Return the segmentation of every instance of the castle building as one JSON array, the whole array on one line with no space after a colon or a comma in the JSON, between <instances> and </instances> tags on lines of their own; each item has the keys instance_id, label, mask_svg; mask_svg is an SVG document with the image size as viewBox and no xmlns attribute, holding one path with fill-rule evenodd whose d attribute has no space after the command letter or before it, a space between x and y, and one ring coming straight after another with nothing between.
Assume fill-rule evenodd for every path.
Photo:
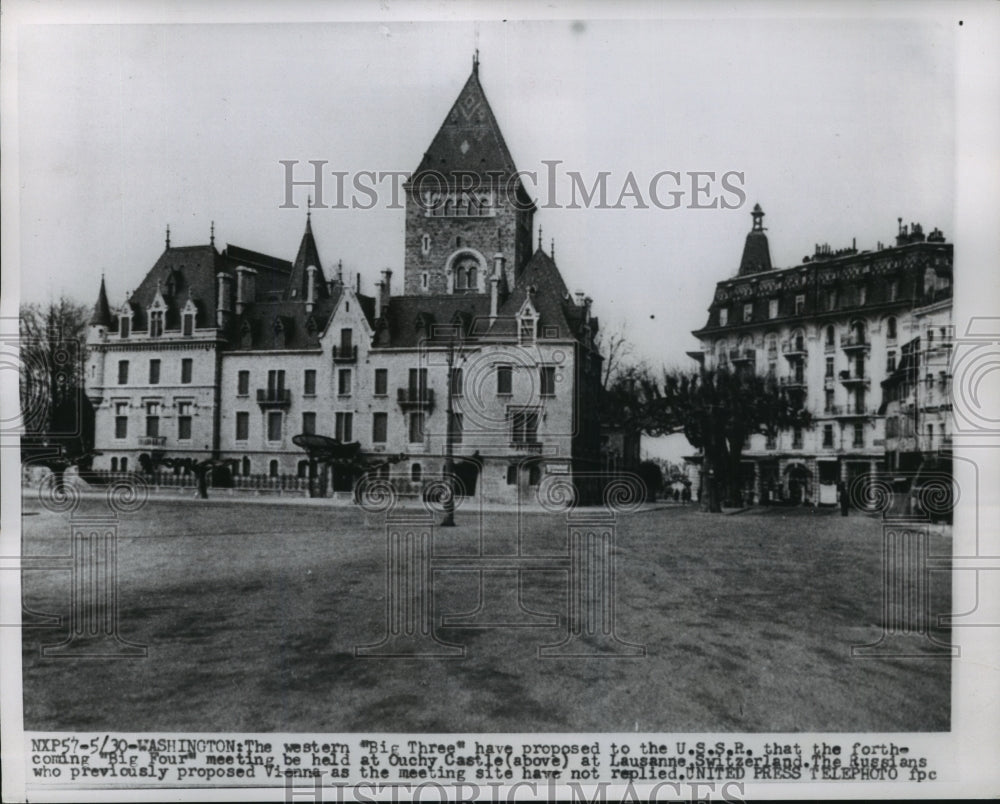
<instances>
[{"instance_id":1,"label":"castle building","mask_svg":"<svg viewBox=\"0 0 1000 804\"><path fill-rule=\"evenodd\" d=\"M533 246L535 206L524 189L480 82L479 60L407 185L402 293L393 293L393 270L383 270L371 296L344 280L341 266L328 276L314 239L310 212L296 257L290 262L229 244L219 252L213 238L206 246L179 247L169 244L140 285L117 310L109 304L103 278L89 331L88 395L96 409L96 470L131 471L165 456L231 459L239 476L279 476L309 472L307 456L292 440L298 434L318 434L353 445L403 492L419 493L428 479L441 476L449 445L462 493L502 502L529 498L547 472L580 478L600 467L600 427L597 415L602 360L594 341L599 328L590 297L569 291L552 253ZM334 466L331 490L349 491L363 470Z\"/></svg>"},{"instance_id":2,"label":"castle building","mask_svg":"<svg viewBox=\"0 0 1000 804\"><path fill-rule=\"evenodd\" d=\"M900 452L919 452L919 446L899 443L899 409L913 388L903 388L914 355L930 337L934 355L933 381L924 379L921 388L933 400L923 399L921 416L934 418L916 421L918 430L938 448L949 442L950 386L945 352L950 341L953 248L937 228L926 236L920 224L899 225L894 244L878 244L874 250L838 249L821 244L796 267L772 267L762 208L756 204L736 276L718 282L706 325L693 333L700 341L702 350L691 354L707 369L747 370L775 376L790 393L798 394L814 419L814 427L779 433L773 440L753 434L743 453L742 486L745 500L835 503L838 482L851 483L858 475L899 470L914 458L900 458Z\"/></svg>"}]
</instances>

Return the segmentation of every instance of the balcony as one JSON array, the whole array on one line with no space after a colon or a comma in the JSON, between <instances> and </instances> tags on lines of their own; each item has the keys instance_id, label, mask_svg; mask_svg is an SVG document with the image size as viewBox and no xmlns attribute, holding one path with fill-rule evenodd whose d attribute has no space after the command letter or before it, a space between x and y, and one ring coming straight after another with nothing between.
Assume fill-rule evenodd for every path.
<instances>
[{"instance_id":1,"label":"balcony","mask_svg":"<svg viewBox=\"0 0 1000 804\"><path fill-rule=\"evenodd\" d=\"M867 386L870 384L870 378L863 376L852 375L850 371L845 370L840 372L839 377L840 382L845 385L850 387Z\"/></svg>"},{"instance_id":2,"label":"balcony","mask_svg":"<svg viewBox=\"0 0 1000 804\"><path fill-rule=\"evenodd\" d=\"M335 346L332 349L332 358L334 363L357 363L358 349L357 345L346 348Z\"/></svg>"},{"instance_id":3,"label":"balcony","mask_svg":"<svg viewBox=\"0 0 1000 804\"><path fill-rule=\"evenodd\" d=\"M290 404L290 390L281 388L257 389L257 402L261 409L280 408L287 408Z\"/></svg>"},{"instance_id":4,"label":"balcony","mask_svg":"<svg viewBox=\"0 0 1000 804\"><path fill-rule=\"evenodd\" d=\"M793 376L791 377L780 377L780 387L790 390L796 390L805 391L807 384L805 378Z\"/></svg>"},{"instance_id":5,"label":"balcony","mask_svg":"<svg viewBox=\"0 0 1000 804\"><path fill-rule=\"evenodd\" d=\"M783 354L788 358L798 358L805 357L807 353L806 345L804 340L794 339L796 340L784 341L781 348Z\"/></svg>"},{"instance_id":6,"label":"balcony","mask_svg":"<svg viewBox=\"0 0 1000 804\"><path fill-rule=\"evenodd\" d=\"M143 447L161 447L165 445L167 440L165 436L145 436L138 438L138 446Z\"/></svg>"},{"instance_id":7,"label":"balcony","mask_svg":"<svg viewBox=\"0 0 1000 804\"><path fill-rule=\"evenodd\" d=\"M852 405L835 405L830 408L829 413L838 418L865 418L877 415L876 410Z\"/></svg>"},{"instance_id":8,"label":"balcony","mask_svg":"<svg viewBox=\"0 0 1000 804\"><path fill-rule=\"evenodd\" d=\"M847 352L870 349L871 344L863 334L853 333L841 339L841 348Z\"/></svg>"},{"instance_id":9,"label":"balcony","mask_svg":"<svg viewBox=\"0 0 1000 804\"><path fill-rule=\"evenodd\" d=\"M520 452L525 452L539 454L543 452L543 446L541 442L533 441L516 441L510 443L510 449Z\"/></svg>"},{"instance_id":10,"label":"balcony","mask_svg":"<svg viewBox=\"0 0 1000 804\"><path fill-rule=\"evenodd\" d=\"M421 409L432 410L434 406L434 393L433 389L425 388L397 388L397 401L400 407L404 412L408 410Z\"/></svg>"},{"instance_id":11,"label":"balcony","mask_svg":"<svg viewBox=\"0 0 1000 804\"><path fill-rule=\"evenodd\" d=\"M755 361L755 350L751 349L742 350L734 349L729 351L729 361L733 364L737 365L742 364L753 364Z\"/></svg>"}]
</instances>

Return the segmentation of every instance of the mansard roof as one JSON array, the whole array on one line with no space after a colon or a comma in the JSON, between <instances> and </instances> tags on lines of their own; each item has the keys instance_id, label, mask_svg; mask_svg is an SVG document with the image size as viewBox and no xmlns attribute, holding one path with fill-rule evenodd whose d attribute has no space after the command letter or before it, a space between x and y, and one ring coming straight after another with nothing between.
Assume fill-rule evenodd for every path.
<instances>
[{"instance_id":1,"label":"mansard roof","mask_svg":"<svg viewBox=\"0 0 1000 804\"><path fill-rule=\"evenodd\" d=\"M469 316L468 320L488 320L490 305L489 295L479 294L451 294L447 295L421 295L392 297L381 322L388 327L388 342L379 345L384 347L409 348L418 346L421 340L432 336L434 326L448 326L453 324L456 315ZM422 322L426 328L421 327Z\"/></svg>"},{"instance_id":2,"label":"mansard roof","mask_svg":"<svg viewBox=\"0 0 1000 804\"><path fill-rule=\"evenodd\" d=\"M199 312L214 310L216 305L216 274L220 271L231 270L227 261L211 244L201 246L175 247L166 248L130 298L131 306L135 313L133 324L133 331L146 330L148 323L147 308L152 304L158 292L162 295L166 306L164 329L177 329L181 326L180 311L190 297L199 308Z\"/></svg>"},{"instance_id":3,"label":"mansard roof","mask_svg":"<svg viewBox=\"0 0 1000 804\"><path fill-rule=\"evenodd\" d=\"M516 168L479 79L477 61L471 74L426 152L411 180L416 181L425 173L435 171L449 177L456 172L472 172L485 180L509 177L516 173Z\"/></svg>"}]
</instances>

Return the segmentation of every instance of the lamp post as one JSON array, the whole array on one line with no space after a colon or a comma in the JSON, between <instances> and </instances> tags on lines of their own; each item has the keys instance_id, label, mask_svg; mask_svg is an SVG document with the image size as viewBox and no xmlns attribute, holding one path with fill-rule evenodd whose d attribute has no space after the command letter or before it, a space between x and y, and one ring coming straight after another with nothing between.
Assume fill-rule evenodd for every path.
<instances>
[{"instance_id":1,"label":"lamp post","mask_svg":"<svg viewBox=\"0 0 1000 804\"><path fill-rule=\"evenodd\" d=\"M452 330L449 340L448 359L448 376L447 383L445 457L444 472L448 490L444 505L444 516L441 523L441 527L454 527L455 497L454 466L453 397L455 346L457 325Z\"/></svg>"}]
</instances>

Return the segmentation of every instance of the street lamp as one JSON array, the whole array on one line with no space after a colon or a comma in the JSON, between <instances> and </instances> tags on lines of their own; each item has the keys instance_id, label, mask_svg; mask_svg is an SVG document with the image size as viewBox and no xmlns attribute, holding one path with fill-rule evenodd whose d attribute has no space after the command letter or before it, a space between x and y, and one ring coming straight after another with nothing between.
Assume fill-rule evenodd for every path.
<instances>
[{"instance_id":1,"label":"street lamp","mask_svg":"<svg viewBox=\"0 0 1000 804\"><path fill-rule=\"evenodd\" d=\"M460 336L459 325L453 325L449 339L448 358L448 376L447 383L445 457L444 472L448 490L444 505L444 517L441 523L441 527L454 527L456 523L454 518L455 504L454 448L453 416L454 412L453 405L455 372L454 371L456 336Z\"/></svg>"}]
</instances>

